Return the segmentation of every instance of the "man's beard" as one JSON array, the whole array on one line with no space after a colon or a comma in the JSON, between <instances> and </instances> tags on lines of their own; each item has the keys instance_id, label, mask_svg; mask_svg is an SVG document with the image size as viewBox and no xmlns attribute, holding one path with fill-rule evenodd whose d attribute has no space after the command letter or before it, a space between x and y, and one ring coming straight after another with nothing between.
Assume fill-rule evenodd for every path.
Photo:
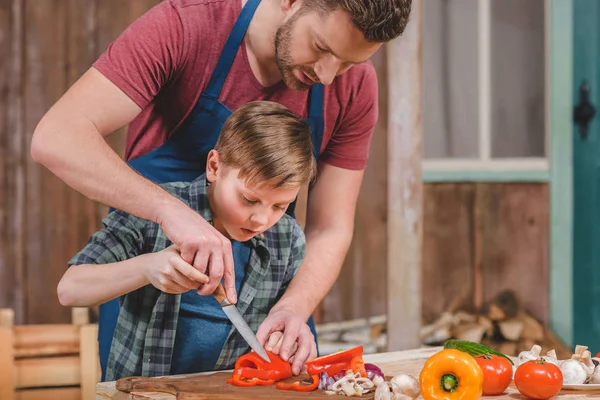
<instances>
[{"instance_id":1,"label":"man's beard","mask_svg":"<svg viewBox=\"0 0 600 400\"><path fill-rule=\"evenodd\" d=\"M293 65L290 52L291 32L295 21L299 15L294 15L291 19L278 28L275 37L275 44L276 62L282 76L284 83L291 89L299 91L306 91L312 86L301 81L294 75L294 69L298 69L305 72L308 76L312 78L314 72L300 66Z\"/></svg>"}]
</instances>

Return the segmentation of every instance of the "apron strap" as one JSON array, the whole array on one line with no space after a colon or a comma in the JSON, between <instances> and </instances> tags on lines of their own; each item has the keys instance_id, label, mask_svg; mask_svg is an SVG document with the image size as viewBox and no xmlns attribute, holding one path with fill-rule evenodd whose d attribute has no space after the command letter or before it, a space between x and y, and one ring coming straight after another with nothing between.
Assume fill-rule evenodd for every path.
<instances>
[{"instance_id":1,"label":"apron strap","mask_svg":"<svg viewBox=\"0 0 600 400\"><path fill-rule=\"evenodd\" d=\"M248 0L243 8L236 21L233 28L228 37L212 75L205 93L209 97L218 99L225 80L229 71L252 18L261 0Z\"/></svg>"},{"instance_id":2,"label":"apron strap","mask_svg":"<svg viewBox=\"0 0 600 400\"><path fill-rule=\"evenodd\" d=\"M311 138L313 145L313 153L316 160L318 161L324 132L324 120L323 116L324 102L324 86L320 82L311 87L309 97L309 106L308 119L313 122L311 129Z\"/></svg>"}]
</instances>

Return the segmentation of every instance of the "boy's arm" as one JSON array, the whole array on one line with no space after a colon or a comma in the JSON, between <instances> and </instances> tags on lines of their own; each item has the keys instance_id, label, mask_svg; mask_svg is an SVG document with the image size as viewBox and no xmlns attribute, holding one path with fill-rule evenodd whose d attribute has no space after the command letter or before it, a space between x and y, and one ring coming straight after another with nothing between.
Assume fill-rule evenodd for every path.
<instances>
[{"instance_id":1,"label":"boy's arm","mask_svg":"<svg viewBox=\"0 0 600 400\"><path fill-rule=\"evenodd\" d=\"M145 225L147 221L138 218L118 210L111 213L103 219L104 228L92 235L85 247L68 262L69 267L58 284L57 291L60 303L66 306L91 306L110 300L120 295L136 289L148 283L142 273L145 256L138 257L143 253Z\"/></svg>"},{"instance_id":2,"label":"boy's arm","mask_svg":"<svg viewBox=\"0 0 600 400\"><path fill-rule=\"evenodd\" d=\"M169 293L183 293L207 283L208 277L183 260L177 246L173 245L161 251L143 255L145 250L152 250L158 233L157 226L121 211L115 211L104 219L105 228L93 235L86 247L69 262L70 266L59 283L57 290L60 303L66 306L90 306L100 304L130 292L146 285L151 284L161 291Z\"/></svg>"}]
</instances>

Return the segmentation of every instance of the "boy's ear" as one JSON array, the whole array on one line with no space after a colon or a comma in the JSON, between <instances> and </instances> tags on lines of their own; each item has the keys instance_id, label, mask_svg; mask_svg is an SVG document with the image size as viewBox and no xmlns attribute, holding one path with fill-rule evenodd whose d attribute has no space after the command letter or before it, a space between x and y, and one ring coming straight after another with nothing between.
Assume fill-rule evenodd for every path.
<instances>
[{"instance_id":1,"label":"boy's ear","mask_svg":"<svg viewBox=\"0 0 600 400\"><path fill-rule=\"evenodd\" d=\"M209 182L214 183L217 179L217 173L220 166L219 156L217 151L213 149L209 153L207 157L206 172L206 178Z\"/></svg>"}]
</instances>

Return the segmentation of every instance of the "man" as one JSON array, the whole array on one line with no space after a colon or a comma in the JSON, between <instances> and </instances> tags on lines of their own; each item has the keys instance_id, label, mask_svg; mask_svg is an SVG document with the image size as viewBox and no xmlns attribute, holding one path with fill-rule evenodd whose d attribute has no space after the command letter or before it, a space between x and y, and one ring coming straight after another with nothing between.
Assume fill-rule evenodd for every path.
<instances>
[{"instance_id":1,"label":"man","mask_svg":"<svg viewBox=\"0 0 600 400\"><path fill-rule=\"evenodd\" d=\"M282 104L308 120L319 168L317 178L309 193L306 228L307 251L305 261L287 290L260 327L257 336L269 348L278 337L277 351L288 360L301 332L306 331L309 316L335 282L352 237L355 206L367 158L371 134L377 118L377 83L373 67L367 61L382 44L400 35L407 24L412 0L262 0L165 0L131 25L44 116L33 134L31 156L85 196L159 224L169 239L179 247L183 259L211 278L199 294L211 294L223 276L228 299L236 301L234 270L230 242L198 214L154 183L192 180L204 172L205 156L216 142L220 129L232 110L252 100L271 100ZM129 123L125 162L105 143L104 136ZM103 322L101 309L100 331L101 360L105 360L110 343L102 340L113 335L109 323L117 318L113 316ZM295 367L306 361L299 358L292 359Z\"/></svg>"}]
</instances>

